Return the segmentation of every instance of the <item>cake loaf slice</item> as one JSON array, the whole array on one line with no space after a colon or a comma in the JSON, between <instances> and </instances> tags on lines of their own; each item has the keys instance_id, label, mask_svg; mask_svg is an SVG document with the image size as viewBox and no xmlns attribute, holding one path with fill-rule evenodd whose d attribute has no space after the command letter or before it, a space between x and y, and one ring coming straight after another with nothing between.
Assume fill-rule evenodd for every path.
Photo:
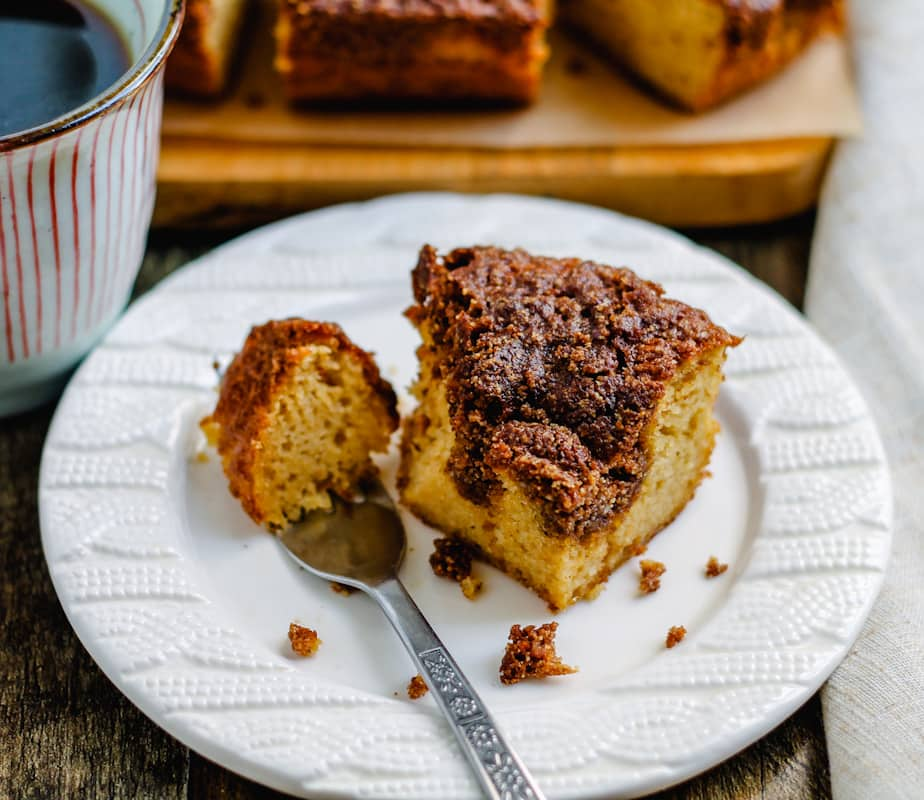
<instances>
[{"instance_id":1,"label":"cake loaf slice","mask_svg":"<svg viewBox=\"0 0 924 800\"><path fill-rule=\"evenodd\" d=\"M375 100L380 101L424 100L444 103L461 100L522 104L535 98L547 52L545 33L548 23L545 0L281 0L277 28L277 68L283 78L288 97L294 102Z\"/></svg>"},{"instance_id":2,"label":"cake loaf slice","mask_svg":"<svg viewBox=\"0 0 924 800\"><path fill-rule=\"evenodd\" d=\"M168 62L165 77L166 87L169 91L205 97L220 94L226 85L239 33L243 23L248 0L187 0L185 19L183 28Z\"/></svg>"},{"instance_id":3,"label":"cake loaf slice","mask_svg":"<svg viewBox=\"0 0 924 800\"><path fill-rule=\"evenodd\" d=\"M488 247L460 248L442 257L426 245L412 274L416 304L406 312L421 334L419 377L413 389L420 404L403 425L399 487L404 503L426 523L474 544L486 559L536 591L554 611L594 595L614 569L684 509L704 475L719 427L711 412L720 387L726 348L741 341L710 321L706 313L662 296L662 289L629 271L574 259L554 259Z\"/></svg>"},{"instance_id":4,"label":"cake loaf slice","mask_svg":"<svg viewBox=\"0 0 924 800\"><path fill-rule=\"evenodd\" d=\"M331 493L350 499L362 481L376 473L369 452L384 452L398 423L395 393L379 372L370 354L356 346L336 324L289 318L254 327L224 375L216 409L200 423L210 441L217 446L231 491L254 521L272 530L280 530L312 510L332 507Z\"/></svg>"},{"instance_id":5,"label":"cake loaf slice","mask_svg":"<svg viewBox=\"0 0 924 800\"><path fill-rule=\"evenodd\" d=\"M718 104L778 72L796 56L823 30L839 30L843 23L843 0L643 0L560 0L561 19L600 44L609 55L676 104L691 110L702 110Z\"/></svg>"}]
</instances>

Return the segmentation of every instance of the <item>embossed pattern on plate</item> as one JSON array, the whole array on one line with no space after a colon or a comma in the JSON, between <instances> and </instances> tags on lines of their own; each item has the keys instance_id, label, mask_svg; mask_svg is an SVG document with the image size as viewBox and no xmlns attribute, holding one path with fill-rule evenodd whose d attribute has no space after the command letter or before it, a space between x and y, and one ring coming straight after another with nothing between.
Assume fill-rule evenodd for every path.
<instances>
[{"instance_id":1,"label":"embossed pattern on plate","mask_svg":"<svg viewBox=\"0 0 924 800\"><path fill-rule=\"evenodd\" d=\"M642 276L662 282L671 295L701 306L747 341L730 355L722 399L733 407L740 429L728 430L749 469L747 512L754 531L744 534L728 587L682 645L583 684L580 691L506 694L495 715L550 798L633 796L675 783L727 757L776 725L811 695L851 646L882 582L891 538L891 495L881 445L863 400L832 354L794 310L741 269L663 229L595 208L541 199L506 196L407 195L317 211L249 234L179 271L134 305L76 374L59 407L46 444L40 479L41 528L47 562L63 607L88 650L116 685L158 724L203 754L247 776L304 797L467 798L478 796L450 734L426 702L413 705L371 688L345 666L338 681L325 679L254 635L254 624L234 612L217 589L186 499L195 421L214 399L213 357L228 358L251 325L304 307L331 320L360 305L396 307L409 298L408 272L425 240L443 248L477 242L519 245L550 255L579 255L636 267ZM395 324L361 334L412 355L413 335ZM259 583L260 538L253 538L249 561L221 565ZM607 601L605 596L563 617L561 635L585 622ZM225 505L216 526L242 524ZM469 614L495 614L488 595ZM356 626L371 625L361 605L352 606ZM629 579L617 573L605 595Z\"/></svg>"}]
</instances>

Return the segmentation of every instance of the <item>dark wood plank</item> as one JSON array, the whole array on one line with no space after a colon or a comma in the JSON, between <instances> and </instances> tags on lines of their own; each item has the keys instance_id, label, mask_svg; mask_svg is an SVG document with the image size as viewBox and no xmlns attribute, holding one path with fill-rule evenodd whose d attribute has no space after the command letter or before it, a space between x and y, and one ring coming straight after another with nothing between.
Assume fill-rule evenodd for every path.
<instances>
[{"instance_id":1,"label":"dark wood plank","mask_svg":"<svg viewBox=\"0 0 924 800\"><path fill-rule=\"evenodd\" d=\"M0 574L3 580L0 607L0 798L54 798L162 798L168 800L186 798L188 759L184 750L145 717L122 696L94 664L71 630L54 592L41 551L37 510L37 485L41 447L53 409L49 407L0 422Z\"/></svg>"},{"instance_id":2,"label":"dark wood plank","mask_svg":"<svg viewBox=\"0 0 924 800\"><path fill-rule=\"evenodd\" d=\"M3 581L0 608L0 798L124 798L134 800L267 800L283 796L238 776L190 752L148 720L118 692L93 663L72 632L54 594L40 549L37 507L37 483L41 447L53 409L49 407L0 422L0 575ZM819 699L815 697L773 732L733 758L697 778L657 796L660 800L798 800L831 797ZM773 226L691 233L692 237L738 261L796 305L801 303L813 219L808 215ZM179 265L219 243L218 235L157 232L152 237L135 293L144 292Z\"/></svg>"}]
</instances>

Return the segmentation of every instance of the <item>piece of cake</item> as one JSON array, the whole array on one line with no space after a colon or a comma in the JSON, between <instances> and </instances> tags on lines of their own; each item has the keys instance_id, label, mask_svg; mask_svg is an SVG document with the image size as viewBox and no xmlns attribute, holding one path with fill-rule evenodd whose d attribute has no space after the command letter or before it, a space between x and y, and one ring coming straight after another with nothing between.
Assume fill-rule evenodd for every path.
<instances>
[{"instance_id":1,"label":"piece of cake","mask_svg":"<svg viewBox=\"0 0 924 800\"><path fill-rule=\"evenodd\" d=\"M692 111L712 107L776 73L802 51L821 31L842 29L843 21L843 0L657 0L560 0L559 8L562 19L594 40L614 59L673 102Z\"/></svg>"},{"instance_id":2,"label":"piece of cake","mask_svg":"<svg viewBox=\"0 0 924 800\"><path fill-rule=\"evenodd\" d=\"M165 84L168 91L199 96L213 96L221 93L226 85L247 6L248 0L187 0L184 24L173 51L169 58L165 75Z\"/></svg>"},{"instance_id":3,"label":"piece of cake","mask_svg":"<svg viewBox=\"0 0 924 800\"><path fill-rule=\"evenodd\" d=\"M283 78L288 97L294 102L375 100L480 101L517 104L530 102L536 97L547 52L545 39L548 17L545 0L281 0L277 28L277 68Z\"/></svg>"},{"instance_id":4,"label":"piece of cake","mask_svg":"<svg viewBox=\"0 0 924 800\"><path fill-rule=\"evenodd\" d=\"M239 499L246 513L257 523L275 531L299 520L309 510L332 507L331 493L350 499L362 481L376 474L369 452L384 452L398 423L395 392L381 376L370 354L353 344L337 324L289 319L254 327L224 375L215 412L201 422L208 439L217 446L232 494Z\"/></svg>"},{"instance_id":5,"label":"piece of cake","mask_svg":"<svg viewBox=\"0 0 924 800\"><path fill-rule=\"evenodd\" d=\"M725 349L740 341L710 321L706 313L662 296L662 289L629 271L574 259L554 259L488 247L460 248L443 257L425 245L412 275L416 304L406 312L421 334L419 377L413 389L420 404L404 423L398 481L403 502L426 523L476 545L483 557L536 591L554 611L595 593L612 571L674 518L690 500L708 464L718 426L711 412L721 384Z\"/></svg>"}]
</instances>

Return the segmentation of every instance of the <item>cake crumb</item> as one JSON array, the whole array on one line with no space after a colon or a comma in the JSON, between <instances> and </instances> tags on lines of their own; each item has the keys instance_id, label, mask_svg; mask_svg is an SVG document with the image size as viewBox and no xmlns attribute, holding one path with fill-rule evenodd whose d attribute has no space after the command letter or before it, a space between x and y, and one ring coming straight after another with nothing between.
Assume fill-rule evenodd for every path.
<instances>
[{"instance_id":1,"label":"cake crumb","mask_svg":"<svg viewBox=\"0 0 924 800\"><path fill-rule=\"evenodd\" d=\"M304 657L308 657L312 656L316 653L321 642L316 631L293 622L289 627L288 637L290 641L292 650L297 654Z\"/></svg>"},{"instance_id":2,"label":"cake crumb","mask_svg":"<svg viewBox=\"0 0 924 800\"><path fill-rule=\"evenodd\" d=\"M407 687L407 695L412 700L416 700L424 696L429 691L428 687L420 673L412 677Z\"/></svg>"},{"instance_id":3,"label":"cake crumb","mask_svg":"<svg viewBox=\"0 0 924 800\"><path fill-rule=\"evenodd\" d=\"M483 580L471 576L467 576L460 581L460 587L463 594L466 598L473 601L479 595L483 588Z\"/></svg>"},{"instance_id":4,"label":"cake crumb","mask_svg":"<svg viewBox=\"0 0 924 800\"><path fill-rule=\"evenodd\" d=\"M705 574L707 578L714 578L724 573L728 568L728 564L719 562L715 556L710 556L705 569Z\"/></svg>"},{"instance_id":5,"label":"cake crumb","mask_svg":"<svg viewBox=\"0 0 924 800\"><path fill-rule=\"evenodd\" d=\"M685 638L687 632L684 626L672 626L667 633L665 644L668 649L675 647L680 642Z\"/></svg>"},{"instance_id":6,"label":"cake crumb","mask_svg":"<svg viewBox=\"0 0 924 800\"><path fill-rule=\"evenodd\" d=\"M662 562L651 560L641 560L639 563L641 573L639 581L639 591L643 594L648 594L657 591L660 587L660 578L666 570L665 566Z\"/></svg>"},{"instance_id":7,"label":"cake crumb","mask_svg":"<svg viewBox=\"0 0 924 800\"><path fill-rule=\"evenodd\" d=\"M563 663L556 652L554 641L558 625L557 621L537 626L531 625L524 627L515 624L510 628L509 638L499 671L501 683L511 685L528 678L540 678L576 673L577 669Z\"/></svg>"},{"instance_id":8,"label":"cake crumb","mask_svg":"<svg viewBox=\"0 0 924 800\"><path fill-rule=\"evenodd\" d=\"M330 587L333 592L345 596L349 596L356 592L356 589L345 584L332 581L330 583Z\"/></svg>"},{"instance_id":9,"label":"cake crumb","mask_svg":"<svg viewBox=\"0 0 924 800\"><path fill-rule=\"evenodd\" d=\"M632 546L630 552L631 556L635 557L643 555L647 550L647 544L643 542L638 542Z\"/></svg>"},{"instance_id":10,"label":"cake crumb","mask_svg":"<svg viewBox=\"0 0 924 800\"><path fill-rule=\"evenodd\" d=\"M195 460L199 463L209 463L209 457L206 451L200 450L195 455Z\"/></svg>"},{"instance_id":11,"label":"cake crumb","mask_svg":"<svg viewBox=\"0 0 924 800\"><path fill-rule=\"evenodd\" d=\"M472 575L472 567L475 550L470 544L456 537L442 537L434 540L434 551L429 558L430 567L437 576L449 578L459 583L463 594L468 600L474 600L483 588L483 582Z\"/></svg>"}]
</instances>

